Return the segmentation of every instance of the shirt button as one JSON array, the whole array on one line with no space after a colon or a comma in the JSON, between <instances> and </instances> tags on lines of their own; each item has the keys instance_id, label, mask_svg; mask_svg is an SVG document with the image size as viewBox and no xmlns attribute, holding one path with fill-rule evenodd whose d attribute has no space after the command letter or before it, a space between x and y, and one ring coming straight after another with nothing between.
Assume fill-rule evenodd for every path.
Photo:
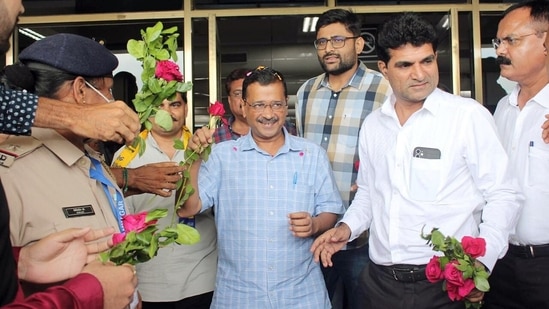
<instances>
[{"instance_id":1,"label":"shirt button","mask_svg":"<svg viewBox=\"0 0 549 309\"><path fill-rule=\"evenodd\" d=\"M275 187L272 185L270 185L269 188L272 189Z\"/></svg>"},{"instance_id":2,"label":"shirt button","mask_svg":"<svg viewBox=\"0 0 549 309\"><path fill-rule=\"evenodd\" d=\"M273 211L269 211L269 215L272 216L274 215L274 212Z\"/></svg>"},{"instance_id":3,"label":"shirt button","mask_svg":"<svg viewBox=\"0 0 549 309\"><path fill-rule=\"evenodd\" d=\"M337 97L338 95L339 94L335 93L334 92L333 97Z\"/></svg>"}]
</instances>

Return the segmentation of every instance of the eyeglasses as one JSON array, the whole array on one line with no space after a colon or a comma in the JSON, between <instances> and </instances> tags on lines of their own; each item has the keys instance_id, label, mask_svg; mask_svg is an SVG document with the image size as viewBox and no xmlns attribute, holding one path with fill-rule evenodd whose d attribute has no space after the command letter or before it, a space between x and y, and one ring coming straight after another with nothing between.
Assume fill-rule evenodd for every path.
<instances>
[{"instance_id":1,"label":"eyeglasses","mask_svg":"<svg viewBox=\"0 0 549 309\"><path fill-rule=\"evenodd\" d=\"M88 81L84 80L85 84L99 95L108 103L111 103L115 101L113 97L112 90L113 89L109 89L109 92L112 98L113 99L110 99L108 98L95 87L90 83Z\"/></svg>"},{"instance_id":2,"label":"eyeglasses","mask_svg":"<svg viewBox=\"0 0 549 309\"><path fill-rule=\"evenodd\" d=\"M508 46L515 46L525 37L533 35L536 35L547 32L545 31L536 31L536 32L528 34L518 36L514 37L509 36L499 39L501 38L496 38L492 39L493 48L497 50L501 45L505 43Z\"/></svg>"},{"instance_id":3,"label":"eyeglasses","mask_svg":"<svg viewBox=\"0 0 549 309\"><path fill-rule=\"evenodd\" d=\"M317 50L323 50L327 48L327 42L331 42L333 48L341 48L345 46L345 44L346 40L351 39L356 39L360 37L358 36L353 37L337 36L333 36L329 39L325 38L320 38L314 41L314 45Z\"/></svg>"},{"instance_id":4,"label":"eyeglasses","mask_svg":"<svg viewBox=\"0 0 549 309\"><path fill-rule=\"evenodd\" d=\"M254 111L255 112L259 113L263 112L266 108L267 106L271 108L273 112L277 112L282 110L286 107L288 106L286 102L276 101L272 102L271 104L259 103L260 102L249 104L245 101L247 105L251 107Z\"/></svg>"}]
</instances>

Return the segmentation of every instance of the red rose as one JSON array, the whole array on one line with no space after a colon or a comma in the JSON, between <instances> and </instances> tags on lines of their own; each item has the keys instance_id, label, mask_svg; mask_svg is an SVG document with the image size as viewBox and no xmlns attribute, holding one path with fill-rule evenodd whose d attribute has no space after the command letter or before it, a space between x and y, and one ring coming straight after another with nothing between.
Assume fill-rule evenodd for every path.
<instances>
[{"instance_id":1,"label":"red rose","mask_svg":"<svg viewBox=\"0 0 549 309\"><path fill-rule=\"evenodd\" d=\"M113 245L116 245L124 241L126 237L126 234L124 233L115 233L112 237Z\"/></svg>"},{"instance_id":2,"label":"red rose","mask_svg":"<svg viewBox=\"0 0 549 309\"><path fill-rule=\"evenodd\" d=\"M461 241L464 252L470 256L474 258L481 257L485 255L486 249L486 243L484 238L476 238L468 236L464 236Z\"/></svg>"},{"instance_id":3,"label":"red rose","mask_svg":"<svg viewBox=\"0 0 549 309\"><path fill-rule=\"evenodd\" d=\"M149 226L154 224L158 221L157 220L153 220L146 222L146 218L147 214L146 212L142 212L140 213L125 215L122 219L124 228L126 232L127 233L131 231L135 231L137 233L141 232Z\"/></svg>"},{"instance_id":4,"label":"red rose","mask_svg":"<svg viewBox=\"0 0 549 309\"><path fill-rule=\"evenodd\" d=\"M446 288L448 296L452 301L458 301L462 299L459 294L458 290L458 286L452 284L448 282L446 282Z\"/></svg>"},{"instance_id":5,"label":"red rose","mask_svg":"<svg viewBox=\"0 0 549 309\"><path fill-rule=\"evenodd\" d=\"M426 267L425 273L426 273L427 280L433 283L437 282L444 278L442 270L440 266L439 257L437 256L433 256L429 262Z\"/></svg>"},{"instance_id":6,"label":"red rose","mask_svg":"<svg viewBox=\"0 0 549 309\"><path fill-rule=\"evenodd\" d=\"M208 112L210 116L216 116L223 117L225 113L224 107L222 103L217 101L215 103L211 104L208 108Z\"/></svg>"},{"instance_id":7,"label":"red rose","mask_svg":"<svg viewBox=\"0 0 549 309\"><path fill-rule=\"evenodd\" d=\"M446 286L448 297L453 301L459 301L464 299L475 287L474 281L471 279L467 279L463 284L462 286L458 286L453 284L449 282L447 282Z\"/></svg>"},{"instance_id":8,"label":"red rose","mask_svg":"<svg viewBox=\"0 0 549 309\"><path fill-rule=\"evenodd\" d=\"M157 63L155 70L155 77L164 79L165 80L169 82L175 80L179 82L183 81L183 76L179 70L179 66L175 63L171 61L167 60L162 60Z\"/></svg>"},{"instance_id":9,"label":"red rose","mask_svg":"<svg viewBox=\"0 0 549 309\"><path fill-rule=\"evenodd\" d=\"M447 283L457 286L463 286L464 282L463 276L462 272L455 267L455 265L459 263L458 262L454 260L447 264L446 265L444 269L444 278L446 279Z\"/></svg>"},{"instance_id":10,"label":"red rose","mask_svg":"<svg viewBox=\"0 0 549 309\"><path fill-rule=\"evenodd\" d=\"M358 170L360 165L360 161L358 160L354 162L354 167L357 172Z\"/></svg>"},{"instance_id":11,"label":"red rose","mask_svg":"<svg viewBox=\"0 0 549 309\"><path fill-rule=\"evenodd\" d=\"M471 291L475 288L475 284L473 280L474 279L467 279L466 281L465 279L463 286L458 287L458 295L463 298L470 294Z\"/></svg>"}]
</instances>

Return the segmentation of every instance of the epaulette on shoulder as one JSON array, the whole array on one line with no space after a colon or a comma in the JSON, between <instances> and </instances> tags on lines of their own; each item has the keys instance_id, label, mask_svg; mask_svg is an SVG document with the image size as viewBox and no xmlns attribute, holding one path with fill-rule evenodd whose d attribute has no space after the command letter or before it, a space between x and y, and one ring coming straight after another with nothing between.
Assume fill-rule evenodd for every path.
<instances>
[{"instance_id":1,"label":"epaulette on shoulder","mask_svg":"<svg viewBox=\"0 0 549 309\"><path fill-rule=\"evenodd\" d=\"M41 146L42 142L31 136L10 136L9 138L0 144L0 165L4 167L9 167L13 164L16 159L24 156L30 153Z\"/></svg>"}]
</instances>

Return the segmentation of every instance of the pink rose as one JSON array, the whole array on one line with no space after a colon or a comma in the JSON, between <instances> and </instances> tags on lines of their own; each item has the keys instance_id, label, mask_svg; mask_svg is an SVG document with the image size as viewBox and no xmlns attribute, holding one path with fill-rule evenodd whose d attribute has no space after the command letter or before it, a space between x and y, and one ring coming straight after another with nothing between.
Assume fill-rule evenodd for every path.
<instances>
[{"instance_id":1,"label":"pink rose","mask_svg":"<svg viewBox=\"0 0 549 309\"><path fill-rule=\"evenodd\" d=\"M155 70L155 77L164 79L165 80L169 82L174 80L180 82L183 80L183 76L179 70L179 66L175 63L171 61L167 60L162 60L157 63Z\"/></svg>"},{"instance_id":2,"label":"pink rose","mask_svg":"<svg viewBox=\"0 0 549 309\"><path fill-rule=\"evenodd\" d=\"M454 260L453 260L445 266L443 274L444 274L444 278L446 279L447 283L449 283L456 286L463 286L464 282L463 276L462 272L455 267L455 265L459 263L458 262Z\"/></svg>"},{"instance_id":3,"label":"pink rose","mask_svg":"<svg viewBox=\"0 0 549 309\"><path fill-rule=\"evenodd\" d=\"M458 286L452 284L448 282L446 284L446 288L448 296L452 301L458 301L462 299L459 294L458 291Z\"/></svg>"},{"instance_id":4,"label":"pink rose","mask_svg":"<svg viewBox=\"0 0 549 309\"><path fill-rule=\"evenodd\" d=\"M141 232L149 226L155 224L157 220L154 220L147 222L146 221L147 212L142 212L140 213L125 215L122 219L124 228L126 232L127 233L131 231L135 231L137 233Z\"/></svg>"},{"instance_id":5,"label":"pink rose","mask_svg":"<svg viewBox=\"0 0 549 309\"><path fill-rule=\"evenodd\" d=\"M124 241L126 237L126 234L124 233L114 233L112 237L113 245L116 245Z\"/></svg>"},{"instance_id":6,"label":"pink rose","mask_svg":"<svg viewBox=\"0 0 549 309\"><path fill-rule=\"evenodd\" d=\"M462 300L475 288L474 281L471 279L467 279L462 286L458 286L450 283L451 282L447 282L446 287L449 298L453 301L458 301Z\"/></svg>"},{"instance_id":7,"label":"pink rose","mask_svg":"<svg viewBox=\"0 0 549 309\"><path fill-rule=\"evenodd\" d=\"M437 256L433 256L427 265L425 271L427 279L429 282L434 283L439 281L444 278L442 270L440 266L439 257Z\"/></svg>"},{"instance_id":8,"label":"pink rose","mask_svg":"<svg viewBox=\"0 0 549 309\"><path fill-rule=\"evenodd\" d=\"M458 295L464 298L469 295L471 291L475 288L475 285L473 279L467 279L466 281L465 279L463 286L459 287L458 288Z\"/></svg>"},{"instance_id":9,"label":"pink rose","mask_svg":"<svg viewBox=\"0 0 549 309\"><path fill-rule=\"evenodd\" d=\"M354 168L357 172L358 170L360 165L360 161L358 160L354 162Z\"/></svg>"},{"instance_id":10,"label":"pink rose","mask_svg":"<svg viewBox=\"0 0 549 309\"><path fill-rule=\"evenodd\" d=\"M486 249L486 243L484 238L476 238L468 236L464 236L461 241L464 252L470 256L474 258L481 257L485 255Z\"/></svg>"},{"instance_id":11,"label":"pink rose","mask_svg":"<svg viewBox=\"0 0 549 309\"><path fill-rule=\"evenodd\" d=\"M208 112L210 116L216 116L223 117L225 113L224 107L222 103L217 101L215 103L211 104L208 108Z\"/></svg>"}]
</instances>

